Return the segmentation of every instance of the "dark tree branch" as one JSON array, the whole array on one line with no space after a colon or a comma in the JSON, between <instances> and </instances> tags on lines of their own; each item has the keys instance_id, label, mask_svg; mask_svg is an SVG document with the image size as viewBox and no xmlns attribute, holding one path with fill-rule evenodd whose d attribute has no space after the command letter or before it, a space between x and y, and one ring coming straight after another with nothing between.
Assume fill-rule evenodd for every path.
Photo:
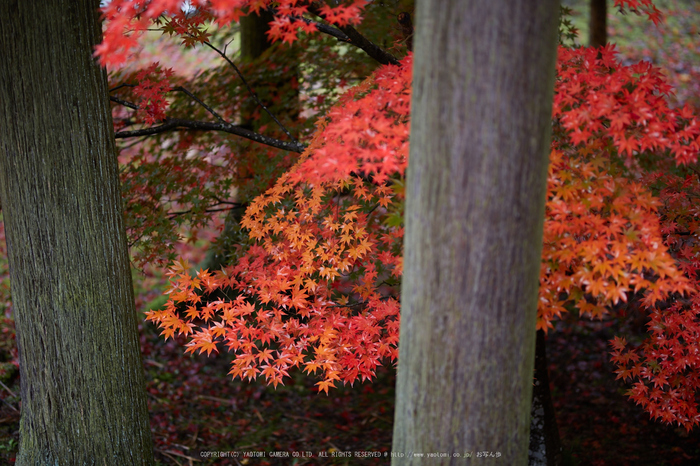
<instances>
[{"instance_id":1,"label":"dark tree branch","mask_svg":"<svg viewBox=\"0 0 700 466\"><path fill-rule=\"evenodd\" d=\"M348 39L341 39L361 49L371 57L378 62L385 65L390 64L395 65L399 65L399 60L391 54L375 44L361 34L354 28L349 25L347 26L339 27L339 29ZM324 17L318 8L311 6L308 11L324 20ZM319 31L326 33L330 33L323 30L319 28ZM336 35L332 34L334 37L338 37Z\"/></svg>"},{"instance_id":2,"label":"dark tree branch","mask_svg":"<svg viewBox=\"0 0 700 466\"><path fill-rule=\"evenodd\" d=\"M300 17L294 16L289 19L296 20L300 20L308 24L312 24L321 32L336 38L341 41L349 43L352 43L350 38L342 31L336 28L329 25L312 20L304 17Z\"/></svg>"},{"instance_id":3,"label":"dark tree branch","mask_svg":"<svg viewBox=\"0 0 700 466\"><path fill-rule=\"evenodd\" d=\"M135 130L115 132L115 139L120 139L152 135L164 132L182 129L186 128L195 130L210 131L221 131L240 136L253 141L273 147L299 153L303 152L306 146L295 139L292 143L259 134L239 126L228 123L206 104L200 100L190 92L180 86L172 89L174 90L184 92L194 100L201 105L219 120L219 122L209 122L172 118L168 118L163 121L161 125ZM138 106L130 102L111 96L110 100L133 109L138 109ZM126 84L118 87L131 86Z\"/></svg>"},{"instance_id":4,"label":"dark tree branch","mask_svg":"<svg viewBox=\"0 0 700 466\"><path fill-rule=\"evenodd\" d=\"M239 209L246 208L246 204L234 203L225 203L234 205L232 207L220 208L213 208L220 206L220 202L209 206L203 211L208 213L223 212L227 212L233 210ZM191 213L193 209L189 209L184 211L180 211L168 212L167 214L170 219L183 215Z\"/></svg>"},{"instance_id":5,"label":"dark tree branch","mask_svg":"<svg viewBox=\"0 0 700 466\"><path fill-rule=\"evenodd\" d=\"M108 92L111 93L124 87L136 87L136 85L127 83L123 83L111 89L110 88Z\"/></svg>"},{"instance_id":6,"label":"dark tree branch","mask_svg":"<svg viewBox=\"0 0 700 466\"><path fill-rule=\"evenodd\" d=\"M189 120L173 118L167 118L160 125L137 130L125 131L120 131L114 134L116 139L146 136L185 128L194 130L209 131L220 131L235 135L263 144L280 149L301 153L307 146L297 141L292 142L284 141L275 138L262 135L233 124L217 122L209 122Z\"/></svg>"},{"instance_id":7,"label":"dark tree branch","mask_svg":"<svg viewBox=\"0 0 700 466\"><path fill-rule=\"evenodd\" d=\"M245 209L247 208L249 204L248 203L244 203L231 201L226 201L219 198L215 196L212 196L214 200L215 200L220 204L224 204L233 206L229 209L241 209L241 208Z\"/></svg>"},{"instance_id":8,"label":"dark tree branch","mask_svg":"<svg viewBox=\"0 0 700 466\"><path fill-rule=\"evenodd\" d=\"M385 65L388 64L399 65L399 60L391 54L381 48L369 40L361 34L354 28L350 25L338 28L350 38L350 43L365 51L369 56L378 62Z\"/></svg>"},{"instance_id":9,"label":"dark tree branch","mask_svg":"<svg viewBox=\"0 0 700 466\"><path fill-rule=\"evenodd\" d=\"M309 24L314 24L318 31L336 38L340 41L345 42L359 48L364 51L372 58L382 64L392 64L396 65L400 62L395 57L374 44L363 36L352 27L343 28L339 29L324 23L312 20L308 18L297 16L290 16L290 20L299 20ZM313 12L317 16L322 17L319 12ZM274 15L276 10L269 9ZM347 33L346 29L351 29L350 34Z\"/></svg>"}]
</instances>

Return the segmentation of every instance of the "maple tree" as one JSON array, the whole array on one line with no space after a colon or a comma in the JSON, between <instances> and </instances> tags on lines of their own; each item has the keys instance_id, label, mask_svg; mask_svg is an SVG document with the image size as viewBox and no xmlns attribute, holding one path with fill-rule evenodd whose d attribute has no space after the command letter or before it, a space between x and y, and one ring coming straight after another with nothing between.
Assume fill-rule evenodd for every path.
<instances>
[{"instance_id":1,"label":"maple tree","mask_svg":"<svg viewBox=\"0 0 700 466\"><path fill-rule=\"evenodd\" d=\"M297 159L270 150L230 155L243 176L232 178L214 156L183 158L166 154L155 159L145 151L128 159L127 180L129 207L146 210L136 231L145 238L139 263L173 258L163 253L177 238L167 215L152 215L162 197L173 193L158 191L158 186L183 185L172 204L192 206L188 213L175 219L203 225L214 207L226 207L224 202L208 204L201 199L227 199L234 185L248 204L239 243L227 268L191 275L189 263L177 260L169 273L173 285L165 308L147 313L167 338L181 333L190 337L187 350L211 353L225 347L236 355L230 374L250 380L260 376L277 386L294 366L320 375L319 389L327 392L335 383L371 379L378 364L397 358L399 314L398 287L402 271L403 181L407 158L411 94L410 55L401 61L376 53L388 63L341 97L334 107L315 97L316 109L324 115L313 130L300 130L308 143L304 149L280 124L265 141L225 122L236 119L236 107L217 113L201 104L193 111L219 119L216 129L304 153ZM538 310L538 328L546 329L566 311L597 318L636 307L651 315L651 337L641 348L629 349L622 338L613 341L613 358L623 379L635 378L631 396L654 416L690 428L698 422L696 394L698 389L696 269L695 212L690 200L696 192L696 174L689 171L697 159L698 123L691 107L671 108L667 102L671 90L657 69L647 63L622 66L610 45L599 49L559 47ZM177 0L144 3L113 1L103 9L108 20L104 44L97 49L104 63L123 60L141 32L157 19L165 32L179 35L187 45L210 44L205 22L214 19L221 25L267 6L266 2L193 2L197 14L180 11ZM348 36L361 11L361 1L315 10L305 2L276 2L270 36L287 43L298 39L299 30ZM152 67L149 73L121 79L144 82L131 96L143 123L160 120L161 126L188 127L186 122L163 116L168 100L160 98L167 89L176 89L178 82L163 82L166 72ZM655 24L662 16L650 0L617 0L615 6L645 13ZM180 150L212 148L216 141L196 142L187 134L174 140ZM144 175L157 170L166 166L162 176L142 187ZM328 23L313 22L303 15L310 11ZM255 183L241 182L255 172ZM131 135L148 135L136 129Z\"/></svg>"}]
</instances>

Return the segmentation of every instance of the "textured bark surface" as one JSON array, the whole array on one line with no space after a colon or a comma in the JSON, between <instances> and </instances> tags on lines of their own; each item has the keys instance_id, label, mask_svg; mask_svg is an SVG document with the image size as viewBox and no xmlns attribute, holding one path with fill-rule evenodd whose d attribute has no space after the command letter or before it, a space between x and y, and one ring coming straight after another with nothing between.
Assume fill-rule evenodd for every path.
<instances>
[{"instance_id":1,"label":"textured bark surface","mask_svg":"<svg viewBox=\"0 0 700 466\"><path fill-rule=\"evenodd\" d=\"M559 6L556 0L442 1L422 0L417 5L410 159L408 168L400 345L393 452L405 458L394 458L393 464L427 464L410 453L448 455L430 459L430 464L464 464L465 453L491 452L493 456L477 458L480 464L527 465L534 357L537 289L540 266Z\"/></svg>"},{"instance_id":2,"label":"textured bark surface","mask_svg":"<svg viewBox=\"0 0 700 466\"><path fill-rule=\"evenodd\" d=\"M91 53L101 34L97 0L65 0L50 2L11 0L0 3L0 186L7 241L20 363L22 408L18 465L79 465L90 464L127 465L153 464L153 456L142 363L139 350L136 318L119 189L118 170L105 72L95 64Z\"/></svg>"},{"instance_id":3,"label":"textured bark surface","mask_svg":"<svg viewBox=\"0 0 700 466\"><path fill-rule=\"evenodd\" d=\"M607 0L590 0L590 20L589 24L590 38L590 46L595 47L599 47L605 45L607 42Z\"/></svg>"}]
</instances>

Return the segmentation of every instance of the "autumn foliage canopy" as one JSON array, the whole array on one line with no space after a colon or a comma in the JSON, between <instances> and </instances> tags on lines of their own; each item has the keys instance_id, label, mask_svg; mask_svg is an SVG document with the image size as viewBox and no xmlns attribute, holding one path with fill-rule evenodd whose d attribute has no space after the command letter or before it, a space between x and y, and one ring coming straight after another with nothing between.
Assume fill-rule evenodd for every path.
<instances>
[{"instance_id":1,"label":"autumn foliage canopy","mask_svg":"<svg viewBox=\"0 0 700 466\"><path fill-rule=\"evenodd\" d=\"M396 65L383 65L359 84L350 88L316 120L314 129L301 134L306 145L300 156L275 155L259 146L255 156L276 167L255 191L244 184L255 162L240 153L226 153L239 178L226 178L211 140L196 147L213 151L200 157L129 155L124 175L127 203L137 217L143 205L168 194L142 180L159 170L171 183L189 187L175 202L194 206L196 198L231 197L230 192L252 193L240 224L243 234L231 253L231 264L219 270L201 270L194 275L186 259L175 260L169 269L171 288L166 306L147 312L147 319L157 324L165 337L188 336L187 352L227 351L235 355L230 375L251 380L261 376L276 387L295 368L320 376L319 390L327 391L336 384L372 379L379 364L397 360L400 310L399 293L402 265L403 182L408 159L412 57L410 53ZM700 173L695 171L700 138L700 123L691 107L671 108L667 98L672 91L657 68L648 63L621 65L612 46L599 49L560 47L552 119L552 137L538 309L538 328L548 330L555 319L572 312L595 319L632 312L649 314L649 337L641 346L632 347L621 337L610 342L618 376L631 384L629 395L654 417L690 428L700 422L697 393L700 388L700 303L698 275L700 253L697 199L700 195ZM120 63L136 45L139 32L157 23L166 33L179 35L186 45L208 45L207 23L214 20L222 27L248 13L269 7L268 0L215 0L191 2L198 11L182 11L178 0L113 0L103 9L107 23L104 42L96 51L103 63ZM366 3L360 0L322 7L301 0L275 1L270 38L289 43L319 34L310 14L337 28L359 23ZM179 85L168 71L156 66L119 79L138 82L131 95L141 123L147 127L165 121L171 99L164 97ZM157 222L143 221L134 231L150 240L140 263L155 259L154 252L178 240ZM656 23L662 16L649 0L616 0L616 6L644 13ZM157 143L191 150L194 141L183 135L175 142L161 140ZM194 208L191 221L202 223L205 210ZM234 118L234 112L215 116ZM220 186L208 181L222 179Z\"/></svg>"}]
</instances>

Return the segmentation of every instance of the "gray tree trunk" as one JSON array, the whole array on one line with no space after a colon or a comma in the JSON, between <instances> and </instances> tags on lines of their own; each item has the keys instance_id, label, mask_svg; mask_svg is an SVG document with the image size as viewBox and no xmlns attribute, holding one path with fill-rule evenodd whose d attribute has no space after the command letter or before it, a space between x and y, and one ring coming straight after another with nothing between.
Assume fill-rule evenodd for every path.
<instances>
[{"instance_id":1,"label":"gray tree trunk","mask_svg":"<svg viewBox=\"0 0 700 466\"><path fill-rule=\"evenodd\" d=\"M22 406L18 465L130 465L153 464L153 455L145 390L119 186L117 161L105 74L92 58L93 48L101 36L97 0L26 1L7 0L0 3L0 191L7 238L20 365Z\"/></svg>"},{"instance_id":2,"label":"gray tree trunk","mask_svg":"<svg viewBox=\"0 0 700 466\"><path fill-rule=\"evenodd\" d=\"M406 457L393 459L393 464L427 464L409 453L444 454L448 457L431 458L430 464L464 464L464 455L470 452L483 464L527 465L534 362L537 289L540 266L559 6L556 0L481 1L423 0L417 4L411 141L407 186L400 344L393 451Z\"/></svg>"}]
</instances>

